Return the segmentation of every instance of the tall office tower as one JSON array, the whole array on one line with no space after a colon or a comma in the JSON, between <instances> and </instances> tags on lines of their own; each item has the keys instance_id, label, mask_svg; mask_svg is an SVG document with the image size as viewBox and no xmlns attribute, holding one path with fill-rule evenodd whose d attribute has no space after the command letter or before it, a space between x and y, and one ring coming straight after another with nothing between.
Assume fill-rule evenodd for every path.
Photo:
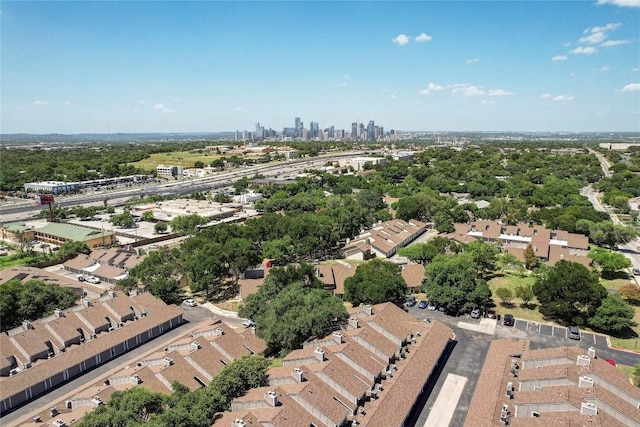
<instances>
[{"instance_id":1,"label":"tall office tower","mask_svg":"<svg viewBox=\"0 0 640 427\"><path fill-rule=\"evenodd\" d=\"M351 133L351 138L352 140L356 140L358 136L358 124L357 122L353 122L352 124Z\"/></svg>"},{"instance_id":2,"label":"tall office tower","mask_svg":"<svg viewBox=\"0 0 640 427\"><path fill-rule=\"evenodd\" d=\"M246 141L247 139L247 132L248 131L244 130L242 132L242 141Z\"/></svg>"},{"instance_id":3,"label":"tall office tower","mask_svg":"<svg viewBox=\"0 0 640 427\"><path fill-rule=\"evenodd\" d=\"M345 135L345 131L341 129L337 130L336 131L336 139L340 140L344 140Z\"/></svg>"},{"instance_id":4,"label":"tall office tower","mask_svg":"<svg viewBox=\"0 0 640 427\"><path fill-rule=\"evenodd\" d=\"M311 138L315 138L319 136L319 124L316 122L311 121L310 124L309 133L309 137Z\"/></svg>"},{"instance_id":5,"label":"tall office tower","mask_svg":"<svg viewBox=\"0 0 640 427\"><path fill-rule=\"evenodd\" d=\"M367 126L367 139L371 141L375 139L375 125L374 120L370 120Z\"/></svg>"},{"instance_id":6,"label":"tall office tower","mask_svg":"<svg viewBox=\"0 0 640 427\"><path fill-rule=\"evenodd\" d=\"M264 140L265 136L265 131L264 127L261 126L259 122L258 121L255 125L255 135L256 139L260 141Z\"/></svg>"},{"instance_id":7,"label":"tall office tower","mask_svg":"<svg viewBox=\"0 0 640 427\"><path fill-rule=\"evenodd\" d=\"M329 135L329 138L334 138L335 136L335 126L331 126L328 131Z\"/></svg>"},{"instance_id":8,"label":"tall office tower","mask_svg":"<svg viewBox=\"0 0 640 427\"><path fill-rule=\"evenodd\" d=\"M240 132L241 131L237 130L235 132L235 140L236 142L240 140Z\"/></svg>"},{"instance_id":9,"label":"tall office tower","mask_svg":"<svg viewBox=\"0 0 640 427\"><path fill-rule=\"evenodd\" d=\"M360 123L358 127L358 138L361 139L362 139L365 132L365 127L363 123Z\"/></svg>"}]
</instances>

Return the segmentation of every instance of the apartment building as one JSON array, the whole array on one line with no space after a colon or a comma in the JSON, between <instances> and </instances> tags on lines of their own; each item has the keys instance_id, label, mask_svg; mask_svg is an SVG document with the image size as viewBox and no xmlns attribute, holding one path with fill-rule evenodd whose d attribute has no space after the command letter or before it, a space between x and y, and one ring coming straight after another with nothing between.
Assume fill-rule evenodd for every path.
<instances>
[{"instance_id":1,"label":"apartment building","mask_svg":"<svg viewBox=\"0 0 640 427\"><path fill-rule=\"evenodd\" d=\"M426 398L446 361L451 348L453 335L452 330L440 322L425 323L417 320L392 303L363 306L349 310L348 326L325 337L309 342L301 349L293 351L283 359L283 366L268 370L269 385L252 390L232 402L231 411L220 414L214 425L234 427L245 426L301 427L316 426L413 426Z\"/></svg>"},{"instance_id":2,"label":"apartment building","mask_svg":"<svg viewBox=\"0 0 640 427\"><path fill-rule=\"evenodd\" d=\"M522 223L515 225L504 225L497 221L490 221L486 220L474 222L470 224L454 224L455 230L448 237L462 243L468 243L476 240L480 240L490 243L499 243L505 251L511 253L519 259L524 262L524 253L528 245L532 246L535 254L541 261L552 266L560 260L576 262L589 267L591 260L588 256L589 248L587 236L568 232L563 230L551 230L539 225L532 226Z\"/></svg>"},{"instance_id":3,"label":"apartment building","mask_svg":"<svg viewBox=\"0 0 640 427\"><path fill-rule=\"evenodd\" d=\"M626 374L598 356L594 347L587 350L579 347L563 347L533 350L529 348L530 344L528 340L503 339L492 342L483 367L464 425L470 427L498 426L502 425L534 427L541 426L586 426L599 427L640 426L640 390L629 383Z\"/></svg>"},{"instance_id":4,"label":"apartment building","mask_svg":"<svg viewBox=\"0 0 640 427\"><path fill-rule=\"evenodd\" d=\"M182 324L182 310L174 305L170 306L146 292L130 296L120 291L109 291L106 295L96 300L83 299L82 304L67 310L56 310L52 316L34 321L24 321L23 325L0 335L0 413L6 413L54 389L72 378L83 375L92 369Z\"/></svg>"},{"instance_id":5,"label":"apartment building","mask_svg":"<svg viewBox=\"0 0 640 427\"><path fill-rule=\"evenodd\" d=\"M409 244L426 231L427 224L413 219L407 222L399 219L395 219L389 221L383 222L375 226L356 237L341 250L345 259L368 259L375 256L384 258L388 258L394 255L398 249Z\"/></svg>"}]
</instances>

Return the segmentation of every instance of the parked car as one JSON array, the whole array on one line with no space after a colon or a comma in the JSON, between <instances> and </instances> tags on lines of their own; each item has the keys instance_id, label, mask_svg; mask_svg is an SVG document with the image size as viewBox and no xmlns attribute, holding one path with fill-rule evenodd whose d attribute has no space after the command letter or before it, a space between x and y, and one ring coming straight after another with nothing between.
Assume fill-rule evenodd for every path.
<instances>
[{"instance_id":1,"label":"parked car","mask_svg":"<svg viewBox=\"0 0 640 427\"><path fill-rule=\"evenodd\" d=\"M99 284L101 282L100 279L94 276L88 276L85 280L90 283L95 284Z\"/></svg>"},{"instance_id":2,"label":"parked car","mask_svg":"<svg viewBox=\"0 0 640 427\"><path fill-rule=\"evenodd\" d=\"M568 331L568 336L570 339L579 340L580 340L580 332L578 327L576 326L569 326Z\"/></svg>"},{"instance_id":3,"label":"parked car","mask_svg":"<svg viewBox=\"0 0 640 427\"><path fill-rule=\"evenodd\" d=\"M248 319L242 322L242 326L247 327L253 327L255 326L255 322L254 322L250 319Z\"/></svg>"},{"instance_id":4,"label":"parked car","mask_svg":"<svg viewBox=\"0 0 640 427\"><path fill-rule=\"evenodd\" d=\"M432 302L429 302L427 306L427 310L431 311L435 311L437 308L436 304Z\"/></svg>"},{"instance_id":5,"label":"parked car","mask_svg":"<svg viewBox=\"0 0 640 427\"><path fill-rule=\"evenodd\" d=\"M471 315L472 318L476 319L480 318L481 314L481 310L478 308L476 308L472 310L470 315Z\"/></svg>"},{"instance_id":6,"label":"parked car","mask_svg":"<svg viewBox=\"0 0 640 427\"><path fill-rule=\"evenodd\" d=\"M425 300L421 300L418 304L418 308L421 309L426 309L427 307L427 301Z\"/></svg>"},{"instance_id":7,"label":"parked car","mask_svg":"<svg viewBox=\"0 0 640 427\"><path fill-rule=\"evenodd\" d=\"M640 268L633 268L633 270L632 271L635 276L640 276Z\"/></svg>"},{"instance_id":8,"label":"parked car","mask_svg":"<svg viewBox=\"0 0 640 427\"><path fill-rule=\"evenodd\" d=\"M445 313L447 311L447 307L445 306L440 306L436 309L439 311Z\"/></svg>"},{"instance_id":9,"label":"parked car","mask_svg":"<svg viewBox=\"0 0 640 427\"><path fill-rule=\"evenodd\" d=\"M194 307L198 305L197 304L193 299L188 299L184 301L183 304L190 307Z\"/></svg>"},{"instance_id":10,"label":"parked car","mask_svg":"<svg viewBox=\"0 0 640 427\"><path fill-rule=\"evenodd\" d=\"M514 324L514 320L515 320L511 314L505 314L503 320L503 325L508 326L513 326Z\"/></svg>"},{"instance_id":11,"label":"parked car","mask_svg":"<svg viewBox=\"0 0 640 427\"><path fill-rule=\"evenodd\" d=\"M406 298L405 306L410 307L414 306L416 304L416 300L415 296L410 296Z\"/></svg>"}]
</instances>

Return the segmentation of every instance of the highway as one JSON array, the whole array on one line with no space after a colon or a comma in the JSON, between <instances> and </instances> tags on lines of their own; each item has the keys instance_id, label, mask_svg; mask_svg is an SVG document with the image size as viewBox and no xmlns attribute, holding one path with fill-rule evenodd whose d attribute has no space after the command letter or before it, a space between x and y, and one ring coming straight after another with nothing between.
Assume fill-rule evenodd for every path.
<instances>
[{"instance_id":1,"label":"highway","mask_svg":"<svg viewBox=\"0 0 640 427\"><path fill-rule=\"evenodd\" d=\"M106 199L111 206L122 204L127 200L136 196L168 193L183 194L206 191L223 186L228 186L245 177L250 178L256 175L273 176L279 173L284 177L306 169L322 167L328 162L364 154L364 152L341 152L327 154L315 157L287 160L252 166L200 178L184 179L172 182L150 186L98 192L65 196L56 196L55 206L60 207L83 205L96 205L103 204ZM44 207L35 204L34 200L26 200L13 203L10 202L0 208L0 216L5 222L27 219L34 213L41 211Z\"/></svg>"}]
</instances>

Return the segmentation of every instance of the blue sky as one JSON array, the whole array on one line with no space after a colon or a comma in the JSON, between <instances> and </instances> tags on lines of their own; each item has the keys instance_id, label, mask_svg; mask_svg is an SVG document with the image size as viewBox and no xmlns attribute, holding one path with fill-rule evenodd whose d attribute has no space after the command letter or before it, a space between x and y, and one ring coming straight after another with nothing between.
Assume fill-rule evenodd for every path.
<instances>
[{"instance_id":1,"label":"blue sky","mask_svg":"<svg viewBox=\"0 0 640 427\"><path fill-rule=\"evenodd\" d=\"M324 128L350 129L351 122L374 120L386 129L442 131L640 131L640 0L597 0L591 1L411 2L328 1L314 2L152 2L3 2L1 6L1 133L33 133L192 132L253 130L255 121L279 131L299 115L306 125L315 120Z\"/></svg>"}]
</instances>

